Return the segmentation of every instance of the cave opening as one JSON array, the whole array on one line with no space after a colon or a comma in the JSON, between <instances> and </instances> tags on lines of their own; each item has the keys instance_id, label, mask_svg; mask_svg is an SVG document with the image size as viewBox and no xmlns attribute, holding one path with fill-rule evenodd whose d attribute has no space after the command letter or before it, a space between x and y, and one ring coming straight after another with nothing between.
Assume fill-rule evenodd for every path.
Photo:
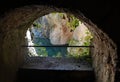
<instances>
[{"instance_id":1,"label":"cave opening","mask_svg":"<svg viewBox=\"0 0 120 82\"><path fill-rule=\"evenodd\" d=\"M29 56L33 56L48 57L77 57L79 58L81 56L89 56L90 52L91 43L93 38L92 34L91 33L85 25L84 23L83 23L77 18L72 15L68 15L65 13L61 13L56 12L40 17L36 20L33 23L29 29L27 30L25 38L27 39L28 53ZM72 47L74 48L69 48Z\"/></svg>"},{"instance_id":2,"label":"cave opening","mask_svg":"<svg viewBox=\"0 0 120 82\"><path fill-rule=\"evenodd\" d=\"M14 78L15 80L16 71L27 63L30 62L32 66L38 65L41 61L45 61L44 62L43 64L49 67L51 66L49 65L53 65L54 69L59 69L55 66L61 67L59 68L63 70L69 70L67 69L63 69L64 65L61 64L67 63L67 61L67 60L63 58L63 60L60 60L60 58L56 58L48 59L48 60L43 57L41 57L40 61L38 57L33 57L27 60L25 59L26 57L24 56L29 56L27 52L28 50L27 46L23 48L23 45L21 48L21 44L22 45L26 44L25 35L26 37L26 31L32 27L30 26L34 24L32 23L38 18L48 14L52 12L61 12L70 13L77 17L79 19L85 24L94 37L92 41L92 46L93 44L94 48L91 48L92 65L93 69L92 70L94 69L96 80L98 82L114 82L115 78L116 64L117 53L117 49L116 45L108 35L96 25L94 24L80 12L79 11L81 10L76 11L70 10L68 9L45 6L37 5L39 6L33 5L30 6L27 6L15 9L9 12L1 19L0 20L0 26L2 31L1 31L3 35L1 35L2 39L0 40L1 42L2 47L1 48L1 60L3 69L1 70L5 71L1 73L1 75L8 74L8 76L10 76L13 78L8 77L6 77L12 81ZM75 67L77 70L80 66L79 67L80 62L79 62L75 60L75 62L78 62L76 65L72 66L68 65L64 67L67 68L71 67L70 68ZM58 65L56 65L58 61L62 61L62 63ZM51 62L48 64L45 63L49 61ZM79 76L82 74L77 74L79 78ZM31 65L27 65L28 68ZM6 79L4 76L3 78L6 80ZM44 66L41 68L44 69ZM58 66L61 65L62 67ZM68 62L69 64L70 62L70 61ZM3 68L6 67L6 69ZM71 69L73 70L75 68ZM106 62L109 61L111 62Z\"/></svg>"},{"instance_id":3,"label":"cave opening","mask_svg":"<svg viewBox=\"0 0 120 82\"><path fill-rule=\"evenodd\" d=\"M81 70L81 67L84 71L87 67L87 69L92 69L92 60L90 52L92 46L93 49L93 46L91 45L93 37L92 33L89 31L86 25L73 15L71 14L55 12L53 12L38 18L34 21L30 27L30 28L27 29L25 38L26 40L26 44L28 44L23 46L28 48L28 54L26 60L28 64L29 61L29 64L35 62L33 63L38 63L43 65L44 69L57 69L62 70L60 69L77 70ZM47 64L50 64L51 61L55 61L48 67L46 67L46 65ZM82 63L86 63L86 66L82 66ZM41 68L41 66L37 65L36 68ZM42 59L44 60L41 62L43 63L38 62ZM59 63L56 66L55 62ZM47 61L45 65L45 63L44 63L47 59ZM56 60L59 58L59 61ZM62 63L66 63L67 64L62 64ZM75 67L77 66L78 68ZM43 59L44 57L45 59ZM53 66L54 64L54 68ZM65 60L67 61L64 61Z\"/></svg>"}]
</instances>

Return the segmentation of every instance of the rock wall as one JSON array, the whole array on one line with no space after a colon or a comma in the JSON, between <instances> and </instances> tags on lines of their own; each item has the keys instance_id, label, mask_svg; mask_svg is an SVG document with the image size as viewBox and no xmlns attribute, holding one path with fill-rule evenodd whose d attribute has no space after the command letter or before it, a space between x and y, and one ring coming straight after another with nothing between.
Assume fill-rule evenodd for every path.
<instances>
[{"instance_id":1,"label":"rock wall","mask_svg":"<svg viewBox=\"0 0 120 82\"><path fill-rule=\"evenodd\" d=\"M93 66L95 71L96 79L97 82L114 82L115 80L116 63L117 55L116 48L117 50L116 46L108 36L94 25L94 27L90 29L94 35L93 43L94 47L92 50L91 54L92 56L93 62Z\"/></svg>"},{"instance_id":2,"label":"rock wall","mask_svg":"<svg viewBox=\"0 0 120 82\"><path fill-rule=\"evenodd\" d=\"M21 47L22 44L25 44L25 40L24 39L27 28L29 28L33 21L39 17L49 13L53 11L57 11L71 13L75 15L75 16L79 18L84 22L85 22L89 29L92 33L94 36L93 42L94 48L93 48L91 53L93 61L93 66L95 71L96 77L96 82L114 82L116 66L116 60L115 62L116 56L116 46L110 38L108 38L108 36L96 26L82 15L82 14L76 11L76 12L65 10L67 9L58 9L53 7L41 6L31 6L27 7L27 6L25 7L16 9L12 11L6 13L6 15L0 19L0 46L1 44L0 51L1 51L0 56L0 82L15 82L16 73L18 69L21 65L24 60L24 56L26 53L25 48Z\"/></svg>"}]
</instances>

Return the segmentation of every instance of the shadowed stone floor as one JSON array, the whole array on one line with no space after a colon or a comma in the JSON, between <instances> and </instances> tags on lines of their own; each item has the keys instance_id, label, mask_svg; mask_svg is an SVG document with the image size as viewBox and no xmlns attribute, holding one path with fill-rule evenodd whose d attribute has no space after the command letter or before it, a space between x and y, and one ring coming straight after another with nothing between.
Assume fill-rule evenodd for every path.
<instances>
[{"instance_id":1,"label":"shadowed stone floor","mask_svg":"<svg viewBox=\"0 0 120 82\"><path fill-rule=\"evenodd\" d=\"M88 70L93 70L92 66L86 61L81 59L77 60L79 59L69 58L59 58L45 57L47 58L43 57L30 57L28 58L27 58L24 64L21 68L33 69L37 69L50 70L76 70L80 71L78 70L82 71L83 69L83 71Z\"/></svg>"}]
</instances>

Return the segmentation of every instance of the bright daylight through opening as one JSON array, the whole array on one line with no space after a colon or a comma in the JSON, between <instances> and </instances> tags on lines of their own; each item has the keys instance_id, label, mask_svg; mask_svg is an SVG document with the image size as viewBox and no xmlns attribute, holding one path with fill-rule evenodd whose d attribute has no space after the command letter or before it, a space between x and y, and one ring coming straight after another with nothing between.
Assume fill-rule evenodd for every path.
<instances>
[{"instance_id":1,"label":"bright daylight through opening","mask_svg":"<svg viewBox=\"0 0 120 82\"><path fill-rule=\"evenodd\" d=\"M25 38L26 38L28 49L28 55L31 57L35 56L44 57L68 57L81 58L85 58L90 56L90 48L92 41L93 37L91 33L88 29L83 22L82 22L77 18L74 16L70 14L54 12L47 15L41 17L34 21L30 28L27 30Z\"/></svg>"}]
</instances>

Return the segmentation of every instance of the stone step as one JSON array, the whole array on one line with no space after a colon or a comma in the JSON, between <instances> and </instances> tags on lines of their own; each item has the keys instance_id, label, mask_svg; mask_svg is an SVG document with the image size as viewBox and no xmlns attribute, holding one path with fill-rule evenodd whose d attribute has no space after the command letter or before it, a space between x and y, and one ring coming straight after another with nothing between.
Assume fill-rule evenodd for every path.
<instances>
[{"instance_id":1,"label":"stone step","mask_svg":"<svg viewBox=\"0 0 120 82\"><path fill-rule=\"evenodd\" d=\"M83 70L84 72L84 70L88 71L92 71L94 69L92 67L87 61L73 58L57 58L45 57L47 58L43 57L45 58L41 57L31 57L27 59L24 64L21 68L34 69L39 69L43 70L41 69L46 70L76 70L80 71Z\"/></svg>"}]
</instances>

